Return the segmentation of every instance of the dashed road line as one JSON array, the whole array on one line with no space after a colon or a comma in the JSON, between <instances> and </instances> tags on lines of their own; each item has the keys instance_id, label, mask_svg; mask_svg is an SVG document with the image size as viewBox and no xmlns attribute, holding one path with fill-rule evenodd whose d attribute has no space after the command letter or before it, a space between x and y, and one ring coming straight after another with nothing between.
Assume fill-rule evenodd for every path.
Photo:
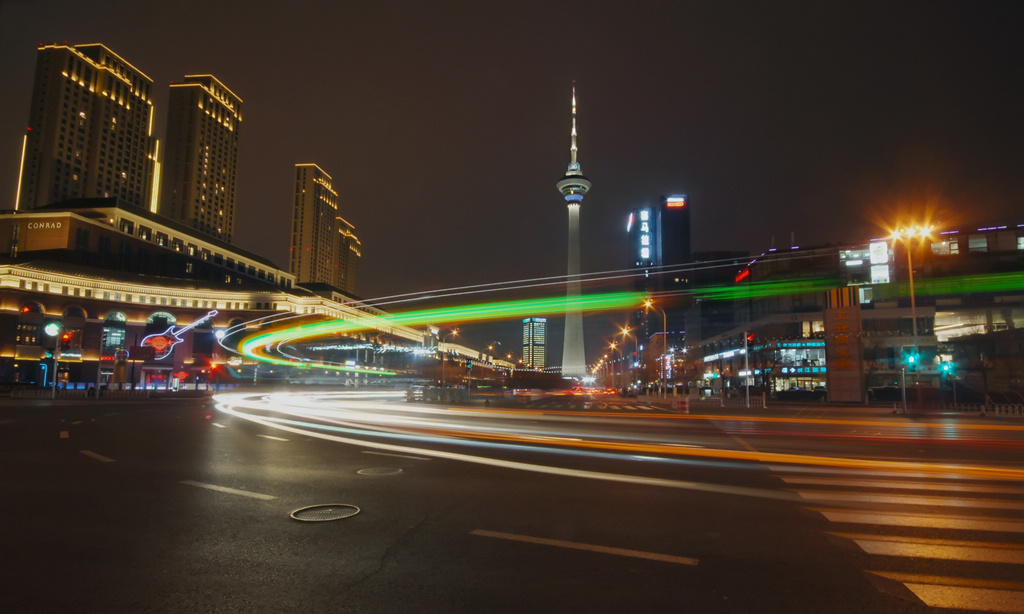
<instances>
[{"instance_id":1,"label":"dashed road line","mask_svg":"<svg viewBox=\"0 0 1024 614\"><path fill-rule=\"evenodd\" d=\"M474 535L549 546L623 556L694 566L699 565L699 559L693 558L642 551L545 538L492 531L478 529L469 532Z\"/></svg>"},{"instance_id":2,"label":"dashed road line","mask_svg":"<svg viewBox=\"0 0 1024 614\"><path fill-rule=\"evenodd\" d=\"M366 454L385 456L403 458L428 461L432 459L426 457L398 454L381 452L364 450L362 452Z\"/></svg>"},{"instance_id":3,"label":"dashed road line","mask_svg":"<svg viewBox=\"0 0 1024 614\"><path fill-rule=\"evenodd\" d=\"M80 450L79 452L84 455L99 461L104 462L115 462L114 459L109 458L89 450Z\"/></svg>"},{"instance_id":4,"label":"dashed road line","mask_svg":"<svg viewBox=\"0 0 1024 614\"><path fill-rule=\"evenodd\" d=\"M282 441L286 442L290 440L289 439L263 434L257 434L258 437L260 437L272 440L278 441Z\"/></svg>"},{"instance_id":5,"label":"dashed road line","mask_svg":"<svg viewBox=\"0 0 1024 614\"><path fill-rule=\"evenodd\" d=\"M264 500L272 500L277 498L276 496L237 489L199 482L189 480L185 480L180 482L183 484L225 493L243 496Z\"/></svg>"}]
</instances>

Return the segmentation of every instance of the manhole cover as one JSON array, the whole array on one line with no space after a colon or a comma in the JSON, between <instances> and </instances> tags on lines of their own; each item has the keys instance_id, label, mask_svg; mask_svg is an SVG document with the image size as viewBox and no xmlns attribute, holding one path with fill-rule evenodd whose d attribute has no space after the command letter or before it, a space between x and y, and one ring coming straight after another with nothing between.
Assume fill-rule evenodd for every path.
<instances>
[{"instance_id":1,"label":"manhole cover","mask_svg":"<svg viewBox=\"0 0 1024 614\"><path fill-rule=\"evenodd\" d=\"M357 514L360 510L357 506L346 504L319 504L298 509L291 513L290 517L296 520L307 522L317 522L337 520L349 517Z\"/></svg>"},{"instance_id":2,"label":"manhole cover","mask_svg":"<svg viewBox=\"0 0 1024 614\"><path fill-rule=\"evenodd\" d=\"M402 468L395 468L383 467L381 468L367 468L356 471L358 474L365 475L394 475L402 472Z\"/></svg>"}]
</instances>

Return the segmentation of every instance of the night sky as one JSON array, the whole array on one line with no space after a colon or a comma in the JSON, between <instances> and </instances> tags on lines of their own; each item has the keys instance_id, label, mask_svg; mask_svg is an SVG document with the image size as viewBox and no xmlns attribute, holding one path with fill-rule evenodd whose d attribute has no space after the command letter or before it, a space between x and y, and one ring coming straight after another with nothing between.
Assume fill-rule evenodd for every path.
<instances>
[{"instance_id":1,"label":"night sky","mask_svg":"<svg viewBox=\"0 0 1024 614\"><path fill-rule=\"evenodd\" d=\"M89 2L0 0L0 48L3 70L0 98L0 199L12 204L38 42L104 43L153 79L161 143L169 83L192 73L213 73L244 100L235 243L286 268L295 162L315 162L333 176L342 212L363 243L360 295L367 298L495 281L565 275L567 215L555 185L569 161L570 84L577 81L579 160L593 186L581 210L583 272L624 268L627 211L669 193L690 194L694 249L764 251L770 247L864 240L880 235L901 211L927 212L944 224L1024 223L1024 2L943 1L473 2L307 2L303 3L93 0ZM514 343L520 331L513 326L505 343Z\"/></svg>"}]
</instances>

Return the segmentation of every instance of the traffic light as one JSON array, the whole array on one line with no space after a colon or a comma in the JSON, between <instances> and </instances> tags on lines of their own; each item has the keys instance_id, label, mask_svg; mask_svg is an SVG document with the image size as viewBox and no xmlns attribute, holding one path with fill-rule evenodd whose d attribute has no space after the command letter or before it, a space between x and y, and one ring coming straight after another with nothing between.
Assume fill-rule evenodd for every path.
<instances>
[{"instance_id":1,"label":"traffic light","mask_svg":"<svg viewBox=\"0 0 1024 614\"><path fill-rule=\"evenodd\" d=\"M905 355L905 359L907 366L908 370L913 371L915 370L918 362L918 356L915 352L910 352Z\"/></svg>"},{"instance_id":2,"label":"traffic light","mask_svg":"<svg viewBox=\"0 0 1024 614\"><path fill-rule=\"evenodd\" d=\"M471 360L467 360L466 367L467 371L471 370L473 366L473 364Z\"/></svg>"},{"instance_id":3,"label":"traffic light","mask_svg":"<svg viewBox=\"0 0 1024 614\"><path fill-rule=\"evenodd\" d=\"M746 341L747 343L751 343L753 342L755 338L755 334L754 333L750 333L746 335Z\"/></svg>"},{"instance_id":4,"label":"traffic light","mask_svg":"<svg viewBox=\"0 0 1024 614\"><path fill-rule=\"evenodd\" d=\"M943 361L941 364L941 369L943 373L948 375L953 373L955 370L955 363L947 361Z\"/></svg>"},{"instance_id":5,"label":"traffic light","mask_svg":"<svg viewBox=\"0 0 1024 614\"><path fill-rule=\"evenodd\" d=\"M73 333L66 331L61 334L60 341L60 347L62 352L68 351L71 347L73 339Z\"/></svg>"}]
</instances>

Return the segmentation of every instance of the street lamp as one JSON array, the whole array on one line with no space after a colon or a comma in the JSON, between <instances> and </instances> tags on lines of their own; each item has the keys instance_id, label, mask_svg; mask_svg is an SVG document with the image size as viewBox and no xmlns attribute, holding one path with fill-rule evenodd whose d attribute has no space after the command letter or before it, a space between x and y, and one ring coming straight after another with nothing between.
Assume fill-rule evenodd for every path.
<instances>
[{"instance_id":1,"label":"street lamp","mask_svg":"<svg viewBox=\"0 0 1024 614\"><path fill-rule=\"evenodd\" d=\"M918 326L913 272L911 240L915 238L922 240L928 238L933 226L917 226L905 228L898 228L892 233L891 238L904 244L908 262L908 276L911 306L913 341L913 359L916 365L918 359L919 349Z\"/></svg>"},{"instance_id":2,"label":"street lamp","mask_svg":"<svg viewBox=\"0 0 1024 614\"><path fill-rule=\"evenodd\" d=\"M614 357L611 365L612 383L612 387L618 389L615 367L614 366ZM621 361L622 356L621 350L618 350L618 344L614 341L609 344L609 348L613 351L611 352L619 351ZM621 371L621 364L620 369Z\"/></svg>"},{"instance_id":3,"label":"street lamp","mask_svg":"<svg viewBox=\"0 0 1024 614\"><path fill-rule=\"evenodd\" d=\"M623 343L624 345L626 336L634 338L634 357L636 357L638 350L638 342L636 337L628 332L631 330L627 327L624 327L620 330L623 337ZM634 369L634 361L631 361L630 366L630 386L631 388L635 380Z\"/></svg>"},{"instance_id":4,"label":"street lamp","mask_svg":"<svg viewBox=\"0 0 1024 614\"><path fill-rule=\"evenodd\" d=\"M446 388L445 366L446 358L445 354L439 343L439 351L441 351L441 372L442 376L441 380L442 388ZM458 335L458 328L453 328L448 334L441 337L441 343L443 344L447 338Z\"/></svg>"},{"instance_id":5,"label":"street lamp","mask_svg":"<svg viewBox=\"0 0 1024 614\"><path fill-rule=\"evenodd\" d=\"M890 237L895 241L900 241L904 246L907 254L908 268L908 274L911 308L913 340L913 349L912 360L915 365L915 374L919 355L919 348L918 325L913 273L911 240L917 238L922 240L928 238L933 226L918 226L896 229ZM901 368L904 374L903 381L903 412L906 413L906 388L905 377L906 367L904 364Z\"/></svg>"},{"instance_id":6,"label":"street lamp","mask_svg":"<svg viewBox=\"0 0 1024 614\"><path fill-rule=\"evenodd\" d=\"M663 350L659 364L659 380L661 396L663 399L666 395L665 376L666 367L665 362L667 354L667 315L663 309L654 305L652 300L648 299L643 303L646 309L654 308L661 312L663 319Z\"/></svg>"},{"instance_id":7,"label":"street lamp","mask_svg":"<svg viewBox=\"0 0 1024 614\"><path fill-rule=\"evenodd\" d=\"M58 373L59 369L59 362L62 339L56 339L63 331L63 325L56 322L50 322L44 328L44 333L49 336L54 338L53 366L51 395L51 399L55 399Z\"/></svg>"}]
</instances>

